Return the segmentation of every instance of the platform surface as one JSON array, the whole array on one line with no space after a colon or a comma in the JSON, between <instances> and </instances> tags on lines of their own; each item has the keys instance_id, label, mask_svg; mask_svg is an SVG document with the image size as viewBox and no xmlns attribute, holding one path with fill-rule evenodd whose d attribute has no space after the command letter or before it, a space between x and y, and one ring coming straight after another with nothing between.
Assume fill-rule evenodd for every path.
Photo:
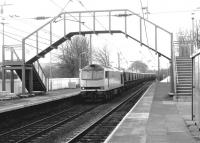
<instances>
[{"instance_id":1,"label":"platform surface","mask_svg":"<svg viewBox=\"0 0 200 143\"><path fill-rule=\"evenodd\" d=\"M152 85L146 92L140 100L129 112L123 119L109 136L104 143L195 143L194 139L191 135L181 115L180 115L175 102L172 98L168 96L169 91L169 84L164 82L157 82Z\"/></svg>"},{"instance_id":2,"label":"platform surface","mask_svg":"<svg viewBox=\"0 0 200 143\"><path fill-rule=\"evenodd\" d=\"M6 112L19 109L22 108L29 107L27 106L32 106L48 102L65 98L68 98L72 96L78 95L80 93L80 89L79 88L75 89L65 89L53 91L46 92L48 93L44 95L31 97L25 98L16 99L12 100L8 100L0 101L0 113Z\"/></svg>"}]
</instances>

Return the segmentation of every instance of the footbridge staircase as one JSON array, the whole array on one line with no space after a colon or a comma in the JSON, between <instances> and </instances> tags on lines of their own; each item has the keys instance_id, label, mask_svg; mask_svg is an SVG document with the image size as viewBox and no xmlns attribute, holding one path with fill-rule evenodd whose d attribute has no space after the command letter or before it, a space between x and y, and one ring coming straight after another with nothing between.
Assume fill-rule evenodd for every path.
<instances>
[{"instance_id":1,"label":"footbridge staircase","mask_svg":"<svg viewBox=\"0 0 200 143\"><path fill-rule=\"evenodd\" d=\"M173 59L173 51L171 57L162 52L163 44L158 40L162 39L158 36L163 34L167 37L168 41L168 47L167 47L169 51L173 50L172 45L173 38L173 34L163 28L140 16L138 14L126 9L122 9L118 10L104 10L84 11L64 12L55 17L39 28L22 39L22 47L20 52L17 54L22 56L18 57L14 48L12 48L11 53L11 59L7 60L5 56L5 46L3 49L3 65L2 63L3 74L7 70L15 71L22 81L22 93L37 91L41 91L46 92L48 89L48 78L45 74L39 62L40 59L44 57L53 50L58 48L64 44L69 44L71 39L73 35L106 34L123 34L125 38L129 38L139 43L143 46L153 51L159 55L164 57L169 60ZM149 42L146 40L145 33L146 27L151 30L146 32L152 35L148 35L154 38L153 42ZM174 73L173 69L175 69L173 60L171 61L172 67L171 73L172 75L172 81L174 77ZM174 84L173 82L171 88L173 93L174 88ZM4 91L5 89L5 84L2 85ZM5 78L3 75L3 82L5 83ZM14 54L18 58L13 58Z\"/></svg>"},{"instance_id":2,"label":"footbridge staircase","mask_svg":"<svg viewBox=\"0 0 200 143\"><path fill-rule=\"evenodd\" d=\"M192 95L192 59L191 59L188 57L176 57L176 61L177 75L177 88L176 86L177 94L177 98L182 99L189 97L189 99Z\"/></svg>"}]
</instances>

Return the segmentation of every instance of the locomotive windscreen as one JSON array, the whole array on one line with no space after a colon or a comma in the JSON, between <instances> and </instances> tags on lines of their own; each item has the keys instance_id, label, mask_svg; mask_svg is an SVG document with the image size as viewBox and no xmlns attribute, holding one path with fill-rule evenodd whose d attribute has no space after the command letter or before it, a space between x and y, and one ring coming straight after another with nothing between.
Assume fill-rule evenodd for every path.
<instances>
[{"instance_id":1,"label":"locomotive windscreen","mask_svg":"<svg viewBox=\"0 0 200 143\"><path fill-rule=\"evenodd\" d=\"M82 69L82 73L81 76L84 81L84 79L87 80L96 80L103 79L104 77L104 70L101 66L94 64L87 66L86 67Z\"/></svg>"}]
</instances>

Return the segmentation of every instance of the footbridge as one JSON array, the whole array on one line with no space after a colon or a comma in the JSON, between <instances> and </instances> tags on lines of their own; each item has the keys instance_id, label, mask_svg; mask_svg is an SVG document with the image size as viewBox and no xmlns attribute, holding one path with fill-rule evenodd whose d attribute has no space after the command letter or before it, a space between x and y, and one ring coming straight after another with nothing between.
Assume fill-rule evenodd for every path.
<instances>
[{"instance_id":1,"label":"footbridge","mask_svg":"<svg viewBox=\"0 0 200 143\"><path fill-rule=\"evenodd\" d=\"M49 21L45 24L34 31L24 38L22 40L22 47L19 52L16 52L14 48L10 48L11 56L9 60L5 55L6 47L3 46L2 53L2 71L3 75L2 82L2 89L5 90L5 71L10 70L12 75L13 71L15 71L22 81L22 94L26 94L26 89L30 94L34 91L47 91L47 80L48 78L43 71L41 66L38 60L43 57L52 50L56 49L60 46L67 41L70 41L71 37L75 35L103 34L123 34L125 38L129 38L141 44L141 46L145 47L149 49L158 54L158 57L162 56L169 60L171 65L170 76L171 74L171 93L175 93L175 78L175 70L173 42L173 34L165 29L133 12L127 9L118 9L116 10L103 10L81 11L65 12L61 13ZM162 44L163 36L168 38L168 50L172 53L168 56L162 48L165 44ZM150 41L147 38L145 32L146 32L152 37ZM14 90L14 85L11 85L11 92L15 91ZM148 32L146 28L150 29Z\"/></svg>"}]
</instances>

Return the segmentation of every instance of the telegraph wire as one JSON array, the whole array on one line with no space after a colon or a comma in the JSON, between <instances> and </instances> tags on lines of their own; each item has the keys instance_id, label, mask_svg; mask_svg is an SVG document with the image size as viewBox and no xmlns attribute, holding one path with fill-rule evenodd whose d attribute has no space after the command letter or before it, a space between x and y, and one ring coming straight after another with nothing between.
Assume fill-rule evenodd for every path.
<instances>
[{"instance_id":1,"label":"telegraph wire","mask_svg":"<svg viewBox=\"0 0 200 143\"><path fill-rule=\"evenodd\" d=\"M76 0L87 12L88 10L81 0ZM95 15L95 20L99 23L102 28L104 28L104 30L107 30L105 26L96 18L96 17ZM93 17L92 15L91 17Z\"/></svg>"},{"instance_id":2,"label":"telegraph wire","mask_svg":"<svg viewBox=\"0 0 200 143\"><path fill-rule=\"evenodd\" d=\"M23 38L24 36L18 34L14 34L10 32L6 31L4 31L5 33L10 34L14 36L21 37ZM38 42L42 44L49 45L48 43L45 43L38 40ZM36 42L36 40L31 38L28 39L35 42Z\"/></svg>"},{"instance_id":3,"label":"telegraph wire","mask_svg":"<svg viewBox=\"0 0 200 143\"><path fill-rule=\"evenodd\" d=\"M11 39L12 39L21 43L21 40L15 38L11 36L4 33L4 37L5 36ZM25 44L31 47L36 49L37 47L30 45L32 44L26 43ZM61 56L60 55L53 53L51 53L57 56ZM3 35L3 32L0 31L0 34ZM43 49L37 48L42 51L43 50L45 49Z\"/></svg>"},{"instance_id":4,"label":"telegraph wire","mask_svg":"<svg viewBox=\"0 0 200 143\"><path fill-rule=\"evenodd\" d=\"M31 34L29 32L22 30L18 28L13 27L13 26L8 25L5 27L11 28L9 29L13 29L17 31L22 32L26 34ZM37 37L48 41L49 43L50 40L46 38L39 36Z\"/></svg>"}]
</instances>

